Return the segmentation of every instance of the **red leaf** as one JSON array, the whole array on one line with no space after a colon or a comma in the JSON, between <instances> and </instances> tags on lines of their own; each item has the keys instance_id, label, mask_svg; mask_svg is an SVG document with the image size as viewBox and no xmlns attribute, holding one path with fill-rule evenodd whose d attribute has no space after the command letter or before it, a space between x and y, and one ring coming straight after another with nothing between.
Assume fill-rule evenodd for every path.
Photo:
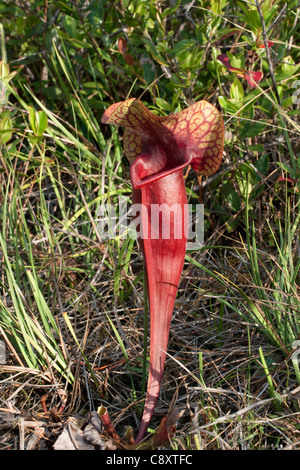
<instances>
[{"instance_id":1,"label":"red leaf","mask_svg":"<svg viewBox=\"0 0 300 470\"><path fill-rule=\"evenodd\" d=\"M277 181L279 182L283 181L284 182L288 182L292 184L293 185L295 185L297 181L298 180L291 177L287 177L289 176L285 177L279 177Z\"/></svg>"},{"instance_id":2,"label":"red leaf","mask_svg":"<svg viewBox=\"0 0 300 470\"><path fill-rule=\"evenodd\" d=\"M125 56L127 48L127 43L125 39L121 37L118 40L118 48L120 53L124 56Z\"/></svg>"},{"instance_id":3,"label":"red leaf","mask_svg":"<svg viewBox=\"0 0 300 470\"><path fill-rule=\"evenodd\" d=\"M268 47L270 48L274 46L274 42L270 41L267 41ZM259 44L258 47L261 48L265 48L265 44Z\"/></svg>"},{"instance_id":4,"label":"red leaf","mask_svg":"<svg viewBox=\"0 0 300 470\"><path fill-rule=\"evenodd\" d=\"M261 80L263 77L263 73L258 71L256 72L245 71L245 78L247 81L250 88L256 88L258 84Z\"/></svg>"},{"instance_id":5,"label":"red leaf","mask_svg":"<svg viewBox=\"0 0 300 470\"><path fill-rule=\"evenodd\" d=\"M130 54L125 54L124 58L125 58L126 63L129 65L133 65L134 61L132 55Z\"/></svg>"},{"instance_id":6,"label":"red leaf","mask_svg":"<svg viewBox=\"0 0 300 470\"><path fill-rule=\"evenodd\" d=\"M222 62L222 64L230 71L239 74L240 74L243 78L244 74L243 70L236 68L232 66L227 55L226 54L222 54L218 56L217 59Z\"/></svg>"},{"instance_id":7,"label":"red leaf","mask_svg":"<svg viewBox=\"0 0 300 470\"><path fill-rule=\"evenodd\" d=\"M125 60L126 63L130 65L133 65L134 61L132 55L126 53L127 47L127 43L125 39L121 37L118 40L118 47L119 51L123 56Z\"/></svg>"},{"instance_id":8,"label":"red leaf","mask_svg":"<svg viewBox=\"0 0 300 470\"><path fill-rule=\"evenodd\" d=\"M258 84L261 80L263 76L263 73L259 71L255 72L249 71L247 71L233 67L230 63L229 59L226 54L222 54L217 57L217 58L220 62L221 61L224 66L230 71L241 77L245 78L250 88L256 88Z\"/></svg>"}]
</instances>

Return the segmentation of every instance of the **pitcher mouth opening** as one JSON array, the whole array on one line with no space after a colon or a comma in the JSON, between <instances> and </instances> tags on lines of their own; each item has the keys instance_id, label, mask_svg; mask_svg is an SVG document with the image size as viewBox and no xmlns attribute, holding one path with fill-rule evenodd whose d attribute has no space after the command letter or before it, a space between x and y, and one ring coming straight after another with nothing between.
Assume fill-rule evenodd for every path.
<instances>
[{"instance_id":1,"label":"pitcher mouth opening","mask_svg":"<svg viewBox=\"0 0 300 470\"><path fill-rule=\"evenodd\" d=\"M171 165L167 161L162 168L158 168L156 171L149 173L147 166L147 159L149 159L149 154L143 154L135 159L133 163L130 168L131 181L134 189L140 189L145 186L150 184L175 172L182 170L190 164L190 158L185 160L179 165Z\"/></svg>"}]
</instances>

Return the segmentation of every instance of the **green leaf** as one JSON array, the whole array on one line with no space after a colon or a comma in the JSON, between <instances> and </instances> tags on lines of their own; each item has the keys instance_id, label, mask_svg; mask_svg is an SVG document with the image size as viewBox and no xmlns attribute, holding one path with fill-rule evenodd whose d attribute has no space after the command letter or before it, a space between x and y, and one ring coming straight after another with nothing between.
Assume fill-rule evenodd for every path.
<instances>
[{"instance_id":1,"label":"green leaf","mask_svg":"<svg viewBox=\"0 0 300 470\"><path fill-rule=\"evenodd\" d=\"M165 18L166 18L176 12L176 11L179 7L181 3L181 0L177 0L177 2L171 7L166 8L163 10L163 14ZM173 1L172 3L174 3Z\"/></svg>"},{"instance_id":2,"label":"green leaf","mask_svg":"<svg viewBox=\"0 0 300 470\"><path fill-rule=\"evenodd\" d=\"M43 137L39 136L35 136L30 134L28 137L29 141L34 145L40 143L43 139Z\"/></svg>"},{"instance_id":3,"label":"green leaf","mask_svg":"<svg viewBox=\"0 0 300 470\"><path fill-rule=\"evenodd\" d=\"M241 202L240 197L237 191L233 189L231 185L230 184L226 184L228 185L225 185L224 190L226 197L226 199L230 207L234 212L238 212L239 211L241 206Z\"/></svg>"},{"instance_id":4,"label":"green leaf","mask_svg":"<svg viewBox=\"0 0 300 470\"><path fill-rule=\"evenodd\" d=\"M9 113L2 113L2 117L0 119L0 144L4 144L6 143L11 139L12 135L12 128L11 121L9 115Z\"/></svg>"},{"instance_id":5,"label":"green leaf","mask_svg":"<svg viewBox=\"0 0 300 470\"><path fill-rule=\"evenodd\" d=\"M271 21L278 8L278 5L275 5L271 8L270 8L266 5L263 4L265 8L265 11L263 7L263 9L265 24L268 25Z\"/></svg>"},{"instance_id":6,"label":"green leaf","mask_svg":"<svg viewBox=\"0 0 300 470\"><path fill-rule=\"evenodd\" d=\"M242 103L240 102L235 102L235 100L230 99L223 96L219 96L218 98L219 102L223 109L231 114L233 114L237 113L242 106Z\"/></svg>"},{"instance_id":7,"label":"green leaf","mask_svg":"<svg viewBox=\"0 0 300 470\"><path fill-rule=\"evenodd\" d=\"M249 125L249 123L246 123L241 130L240 135L242 139L256 136L260 135L265 128L266 126L266 124L260 122L256 122L253 124Z\"/></svg>"},{"instance_id":8,"label":"green leaf","mask_svg":"<svg viewBox=\"0 0 300 470\"><path fill-rule=\"evenodd\" d=\"M253 31L255 31L261 29L261 22L259 14L255 6L247 8L242 2L238 2L239 6L240 6L244 13L244 16L241 15L241 19L245 21L246 21L248 27Z\"/></svg>"},{"instance_id":9,"label":"green leaf","mask_svg":"<svg viewBox=\"0 0 300 470\"><path fill-rule=\"evenodd\" d=\"M268 154L265 154L261 155L255 164L255 168L263 175L266 175L268 170L269 164L269 156ZM260 181L261 179L261 178L257 173L256 175L256 182Z\"/></svg>"},{"instance_id":10,"label":"green leaf","mask_svg":"<svg viewBox=\"0 0 300 470\"><path fill-rule=\"evenodd\" d=\"M159 108L164 111L169 112L170 112L170 104L165 100L159 97L156 98L156 103Z\"/></svg>"},{"instance_id":11,"label":"green leaf","mask_svg":"<svg viewBox=\"0 0 300 470\"><path fill-rule=\"evenodd\" d=\"M36 112L37 132L37 136L42 136L46 129L48 125L48 119L46 114L43 110L39 110L41 111Z\"/></svg>"},{"instance_id":12,"label":"green leaf","mask_svg":"<svg viewBox=\"0 0 300 470\"><path fill-rule=\"evenodd\" d=\"M78 33L77 25L77 21L75 19L68 15L66 15L63 22L64 27L69 36L73 38L76 38Z\"/></svg>"},{"instance_id":13,"label":"green leaf","mask_svg":"<svg viewBox=\"0 0 300 470\"><path fill-rule=\"evenodd\" d=\"M242 101L244 97L244 90L242 85L240 81L237 76L235 76L232 84L230 90L230 97L235 100L240 101Z\"/></svg>"},{"instance_id":14,"label":"green leaf","mask_svg":"<svg viewBox=\"0 0 300 470\"><path fill-rule=\"evenodd\" d=\"M247 197L247 194L250 194L253 188L254 182L256 178L256 174L254 169L248 164L246 163L242 163L244 164L241 164L236 175L236 179L238 183L241 197L244 199Z\"/></svg>"},{"instance_id":15,"label":"green leaf","mask_svg":"<svg viewBox=\"0 0 300 470\"><path fill-rule=\"evenodd\" d=\"M145 62L143 62L143 67L145 82L146 80L147 85L151 84L155 79L156 74L155 69L155 67L151 59L147 58Z\"/></svg>"},{"instance_id":16,"label":"green leaf","mask_svg":"<svg viewBox=\"0 0 300 470\"><path fill-rule=\"evenodd\" d=\"M35 116L35 110L30 106L28 107L29 115L29 122L34 135L38 134L37 133L36 121Z\"/></svg>"},{"instance_id":17,"label":"green leaf","mask_svg":"<svg viewBox=\"0 0 300 470\"><path fill-rule=\"evenodd\" d=\"M148 47L151 54L155 61L159 63L161 65L163 65L167 66L168 65L164 58L162 56L157 50L151 41L147 39L143 39L143 41L147 46Z\"/></svg>"},{"instance_id":18,"label":"green leaf","mask_svg":"<svg viewBox=\"0 0 300 470\"><path fill-rule=\"evenodd\" d=\"M255 152L263 153L264 149L264 145L262 144L255 144L253 145L249 145L248 148L250 151Z\"/></svg>"},{"instance_id":19,"label":"green leaf","mask_svg":"<svg viewBox=\"0 0 300 470\"><path fill-rule=\"evenodd\" d=\"M46 113L42 110L37 111L32 108L33 107L28 107L29 115L29 119L30 125L34 135L38 137L42 136L46 129L48 125L48 119Z\"/></svg>"},{"instance_id":20,"label":"green leaf","mask_svg":"<svg viewBox=\"0 0 300 470\"><path fill-rule=\"evenodd\" d=\"M229 52L227 52L227 55L229 59L231 66L236 68L243 69L244 69L244 59L243 55L235 55Z\"/></svg>"}]
</instances>

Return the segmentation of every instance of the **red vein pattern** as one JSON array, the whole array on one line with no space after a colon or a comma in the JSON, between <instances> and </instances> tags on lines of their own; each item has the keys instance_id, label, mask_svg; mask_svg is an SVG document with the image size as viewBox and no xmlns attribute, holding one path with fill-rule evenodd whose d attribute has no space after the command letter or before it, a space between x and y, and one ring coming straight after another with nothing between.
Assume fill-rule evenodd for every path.
<instances>
[{"instance_id":1,"label":"red vein pattern","mask_svg":"<svg viewBox=\"0 0 300 470\"><path fill-rule=\"evenodd\" d=\"M187 200L183 176L183 168L190 164L199 175L210 175L218 169L222 159L224 136L223 118L216 108L206 101L197 102L181 112L165 117L160 117L150 112L140 100L130 99L123 102L115 103L106 110L102 118L102 123L120 125L125 127L123 142L124 151L131 165L130 171L133 188L133 203L142 203L141 226L141 235L138 240L143 252L150 310L150 364L146 398L141 426L136 441L140 442L146 431L158 397L163 374L171 319L178 287L184 264L187 240L185 233L185 208ZM170 208L169 237L164 237L162 231L163 219ZM152 215L152 207L160 206L159 223L154 223Z\"/></svg>"}]
</instances>

